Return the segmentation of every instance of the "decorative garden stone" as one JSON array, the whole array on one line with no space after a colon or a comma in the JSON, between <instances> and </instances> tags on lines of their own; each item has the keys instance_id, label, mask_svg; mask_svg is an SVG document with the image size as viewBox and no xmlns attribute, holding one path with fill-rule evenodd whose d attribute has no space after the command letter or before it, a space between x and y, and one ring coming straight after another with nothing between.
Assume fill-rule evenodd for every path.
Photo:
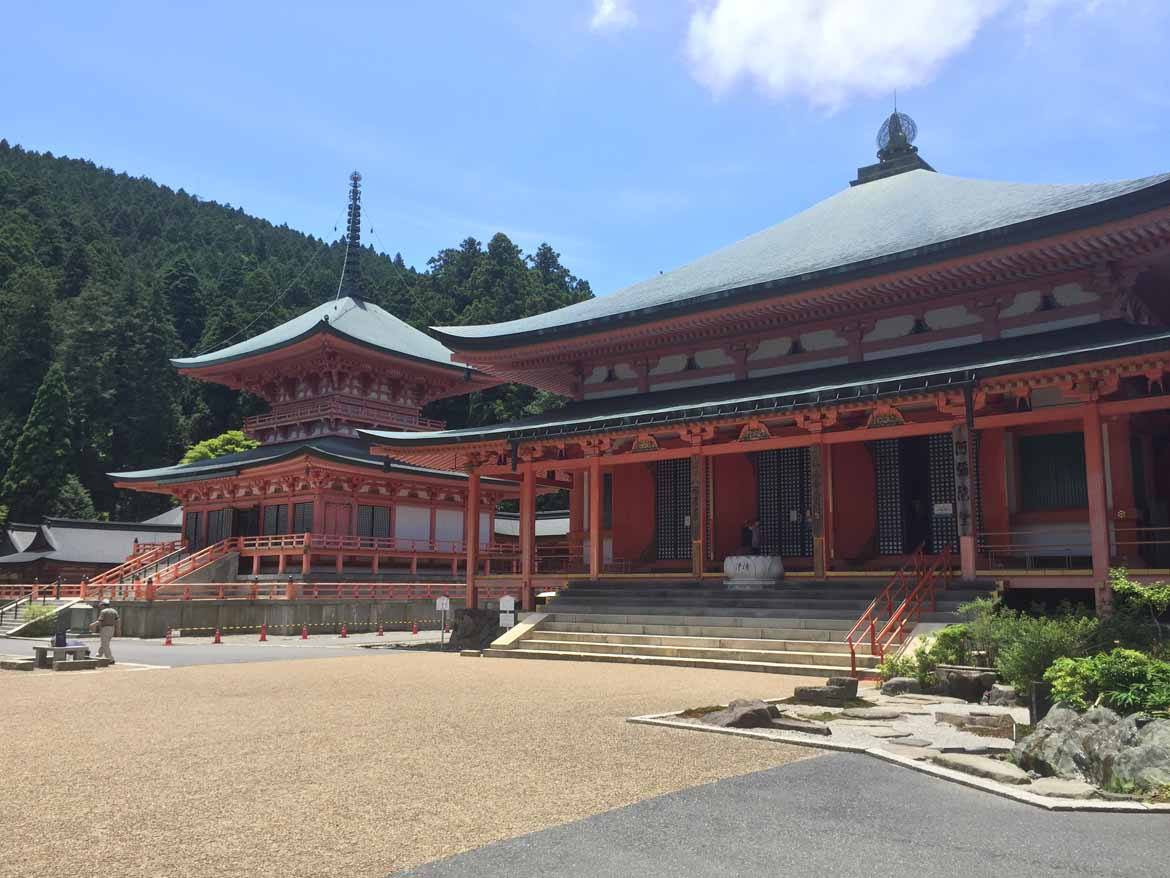
<instances>
[{"instance_id":1,"label":"decorative garden stone","mask_svg":"<svg viewBox=\"0 0 1170 878\"><path fill-rule=\"evenodd\" d=\"M833 707L843 707L848 699L847 690L841 687L825 685L827 686L806 686L796 687L794 691L794 697L801 703Z\"/></svg>"},{"instance_id":2,"label":"decorative garden stone","mask_svg":"<svg viewBox=\"0 0 1170 878\"><path fill-rule=\"evenodd\" d=\"M975 668L965 668L950 666L939 666L935 672L939 679L943 694L953 697L959 697L970 703L980 703L985 692L989 691L996 681L995 671Z\"/></svg>"},{"instance_id":3,"label":"decorative garden stone","mask_svg":"<svg viewBox=\"0 0 1170 878\"><path fill-rule=\"evenodd\" d=\"M1018 694L1015 687L1009 685L993 684L991 688L985 696L986 703L991 706L1003 706L1010 707L1018 705L1019 701Z\"/></svg>"},{"instance_id":4,"label":"decorative garden stone","mask_svg":"<svg viewBox=\"0 0 1170 878\"><path fill-rule=\"evenodd\" d=\"M769 585L775 585L784 578L784 569L782 559L778 556L752 555L734 555L724 558L724 584L728 590L759 590Z\"/></svg>"},{"instance_id":5,"label":"decorative garden stone","mask_svg":"<svg viewBox=\"0 0 1170 878\"><path fill-rule=\"evenodd\" d=\"M702 716L700 721L705 724L722 727L735 728L766 728L772 725L772 709L767 703L761 700L738 699L731 702L725 709L709 713Z\"/></svg>"},{"instance_id":6,"label":"decorative garden stone","mask_svg":"<svg viewBox=\"0 0 1170 878\"><path fill-rule=\"evenodd\" d=\"M881 694L889 696L893 696L905 694L917 694L921 693L921 685L917 679L909 677L893 677L885 682L881 688Z\"/></svg>"}]
</instances>

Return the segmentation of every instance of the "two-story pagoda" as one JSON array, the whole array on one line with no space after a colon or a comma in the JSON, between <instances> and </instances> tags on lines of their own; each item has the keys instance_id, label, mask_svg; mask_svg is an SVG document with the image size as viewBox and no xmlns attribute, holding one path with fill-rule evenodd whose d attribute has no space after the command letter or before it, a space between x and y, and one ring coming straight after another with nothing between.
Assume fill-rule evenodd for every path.
<instances>
[{"instance_id":1,"label":"two-story pagoda","mask_svg":"<svg viewBox=\"0 0 1170 878\"><path fill-rule=\"evenodd\" d=\"M937 173L917 154L912 120L896 112L881 128L877 163L860 169L849 187L781 223L700 259L622 290L542 315L492 325L444 327L435 331L456 357L501 380L525 382L575 399L562 410L486 429L366 432L381 453L418 465L471 470L471 496L480 478L520 471L528 490L551 469L573 474L571 538L580 549L580 568L593 579L623 573L717 576L725 556L744 553L746 527L758 519L761 553L782 556L786 567L816 578L897 569L920 545L929 556L953 550L965 578L990 577L1014 587L1094 588L1102 600L1110 564L1163 573L1170 562L1170 329L1170 174L1088 185L1034 185L959 178ZM528 584L541 579L535 552L525 551L523 573ZM475 603L475 540L469 545L469 605ZM525 504L521 543L532 546L532 504Z\"/></svg>"},{"instance_id":2,"label":"two-story pagoda","mask_svg":"<svg viewBox=\"0 0 1170 878\"><path fill-rule=\"evenodd\" d=\"M467 474L414 465L373 455L358 429L433 430L444 426L419 415L428 402L492 386L500 381L456 360L448 348L363 298L360 266L360 174L351 177L346 259L340 286L330 301L259 335L206 354L171 361L182 374L248 392L268 402L269 412L245 419L244 430L262 443L256 449L208 460L148 470L110 474L116 486L173 495L183 504L182 532L188 551L223 545L226 553L207 551L196 560L163 572L162 579L191 574L200 561L210 565L217 554L242 555L239 573L307 574L322 563L327 573L377 576L393 564L416 573L420 564L454 572L465 556ZM482 552L489 551L498 501L519 494L515 482L494 479L487 491L477 491L474 506Z\"/></svg>"}]
</instances>

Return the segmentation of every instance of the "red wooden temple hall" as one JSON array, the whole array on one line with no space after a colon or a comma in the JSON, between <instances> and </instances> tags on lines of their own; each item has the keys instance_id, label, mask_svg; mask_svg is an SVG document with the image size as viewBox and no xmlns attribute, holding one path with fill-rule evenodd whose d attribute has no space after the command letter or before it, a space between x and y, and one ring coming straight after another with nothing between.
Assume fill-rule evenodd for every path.
<instances>
[{"instance_id":1,"label":"red wooden temple hall","mask_svg":"<svg viewBox=\"0 0 1170 878\"><path fill-rule=\"evenodd\" d=\"M491 386L500 380L457 360L448 348L363 298L360 266L360 174L351 177L346 259L341 283L324 304L259 335L204 355L172 360L182 374L246 391L267 401L269 412L246 419L244 429L263 444L253 450L189 464L110 474L117 486L174 495L183 505L182 533L188 550L204 549L208 564L215 556L210 548L220 544L243 556L238 573L310 574L315 563L329 573L371 576L430 567L453 574L467 553L464 538L468 491L467 474L412 464L370 454L369 442L356 435L359 427L428 432L445 426L419 415L426 402ZM482 556L490 555L496 504L520 494L516 481L492 479L476 485L472 500Z\"/></svg>"},{"instance_id":2,"label":"red wooden temple hall","mask_svg":"<svg viewBox=\"0 0 1170 878\"><path fill-rule=\"evenodd\" d=\"M762 553L781 556L790 572L824 578L847 571L895 570L918 545L934 556L951 547L965 578L992 576L1012 588L1084 588L1104 602L1109 565L1163 574L1170 563L1170 396L1166 395L1170 349L1170 175L1083 185L1018 184L938 174L917 152L913 120L896 112L880 128L878 160L838 193L778 224L670 272L607 295L541 315L492 325L441 327L434 331L458 359L499 380L518 381L573 397L565 408L512 423L464 430L363 429L377 453L421 466L467 471L472 499L490 479L520 474L526 497L551 473L572 475L571 538L582 574L592 577L638 573L717 575L725 555L741 553L744 523L759 519ZM543 574L536 550L528 549L521 564L527 602ZM467 542L468 603L475 603L477 539ZM521 542L533 546L533 502L522 503Z\"/></svg>"}]
</instances>

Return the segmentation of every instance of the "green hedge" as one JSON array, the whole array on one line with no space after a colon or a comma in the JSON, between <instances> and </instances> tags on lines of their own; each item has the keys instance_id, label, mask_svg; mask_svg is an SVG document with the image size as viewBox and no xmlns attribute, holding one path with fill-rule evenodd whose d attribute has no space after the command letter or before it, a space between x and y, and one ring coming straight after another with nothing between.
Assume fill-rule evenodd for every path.
<instances>
[{"instance_id":1,"label":"green hedge","mask_svg":"<svg viewBox=\"0 0 1170 878\"><path fill-rule=\"evenodd\" d=\"M1109 652L1083 658L1062 658L1054 662L1043 677L1053 685L1052 700L1065 702L1079 709L1101 704L1123 713L1144 712L1170 714L1170 662L1160 660L1135 650L1118 648Z\"/></svg>"}]
</instances>

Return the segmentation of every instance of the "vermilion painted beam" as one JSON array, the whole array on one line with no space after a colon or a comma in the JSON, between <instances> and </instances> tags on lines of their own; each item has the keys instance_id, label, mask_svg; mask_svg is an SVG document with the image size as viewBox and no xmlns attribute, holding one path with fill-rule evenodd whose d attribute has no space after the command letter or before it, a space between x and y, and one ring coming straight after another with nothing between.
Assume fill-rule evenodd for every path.
<instances>
[{"instance_id":1,"label":"vermilion painted beam","mask_svg":"<svg viewBox=\"0 0 1170 878\"><path fill-rule=\"evenodd\" d=\"M471 471L468 478L467 500L465 508L465 524L464 528L466 549L466 584L465 607L470 608L478 608L477 571L477 555L479 543L480 474Z\"/></svg>"}]
</instances>

